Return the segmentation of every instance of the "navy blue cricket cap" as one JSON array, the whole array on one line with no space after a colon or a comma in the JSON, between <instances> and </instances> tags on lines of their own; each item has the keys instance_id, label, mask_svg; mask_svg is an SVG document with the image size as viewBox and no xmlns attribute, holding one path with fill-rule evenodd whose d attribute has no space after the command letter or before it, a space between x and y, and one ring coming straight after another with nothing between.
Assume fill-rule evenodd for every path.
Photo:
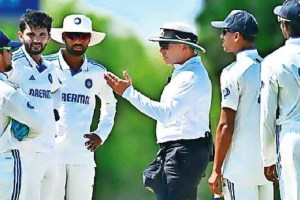
<instances>
[{"instance_id":1,"label":"navy blue cricket cap","mask_svg":"<svg viewBox=\"0 0 300 200\"><path fill-rule=\"evenodd\" d=\"M245 35L250 36L256 36L258 32L258 24L254 16L246 11L240 10L233 10L226 18L224 21L213 21L212 20L211 25L216 28L227 29L231 29L234 31L239 32Z\"/></svg>"},{"instance_id":2,"label":"navy blue cricket cap","mask_svg":"<svg viewBox=\"0 0 300 200\"><path fill-rule=\"evenodd\" d=\"M275 14L285 19L292 21L296 21L300 22L300 4L298 0L286 0L283 4L283 5L275 7L273 11L274 13Z\"/></svg>"},{"instance_id":3,"label":"navy blue cricket cap","mask_svg":"<svg viewBox=\"0 0 300 200\"><path fill-rule=\"evenodd\" d=\"M3 32L4 31L0 31L0 48L3 47L7 47L16 48L22 46L22 42L18 41L12 41L9 39L8 38Z\"/></svg>"}]
</instances>

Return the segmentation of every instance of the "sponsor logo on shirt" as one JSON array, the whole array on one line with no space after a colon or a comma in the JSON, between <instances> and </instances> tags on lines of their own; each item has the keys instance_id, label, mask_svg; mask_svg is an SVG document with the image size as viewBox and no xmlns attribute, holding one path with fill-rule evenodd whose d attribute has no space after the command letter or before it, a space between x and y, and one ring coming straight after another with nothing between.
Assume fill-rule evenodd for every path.
<instances>
[{"instance_id":1,"label":"sponsor logo on shirt","mask_svg":"<svg viewBox=\"0 0 300 200\"><path fill-rule=\"evenodd\" d=\"M29 79L30 80L36 80L34 76L32 74Z\"/></svg>"},{"instance_id":2,"label":"sponsor logo on shirt","mask_svg":"<svg viewBox=\"0 0 300 200\"><path fill-rule=\"evenodd\" d=\"M223 99L227 99L225 98L230 95L230 91L227 87L225 88L224 88L222 92L223 94Z\"/></svg>"},{"instance_id":3,"label":"sponsor logo on shirt","mask_svg":"<svg viewBox=\"0 0 300 200\"><path fill-rule=\"evenodd\" d=\"M34 109L34 105L33 107L30 103L31 102L27 102L27 107L30 109Z\"/></svg>"},{"instance_id":4,"label":"sponsor logo on shirt","mask_svg":"<svg viewBox=\"0 0 300 200\"><path fill-rule=\"evenodd\" d=\"M29 95L32 96L40 98L51 99L51 92L50 90L38 89L29 89Z\"/></svg>"},{"instance_id":5,"label":"sponsor logo on shirt","mask_svg":"<svg viewBox=\"0 0 300 200\"><path fill-rule=\"evenodd\" d=\"M72 102L82 104L89 104L89 102L90 96L88 96L80 94L64 93L62 93L62 101L67 102Z\"/></svg>"}]
</instances>

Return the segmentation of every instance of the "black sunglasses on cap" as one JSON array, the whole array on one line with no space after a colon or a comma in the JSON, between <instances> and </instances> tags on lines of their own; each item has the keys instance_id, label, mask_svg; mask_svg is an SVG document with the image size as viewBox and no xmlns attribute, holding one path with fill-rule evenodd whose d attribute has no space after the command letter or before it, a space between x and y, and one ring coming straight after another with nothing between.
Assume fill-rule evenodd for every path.
<instances>
[{"instance_id":1,"label":"black sunglasses on cap","mask_svg":"<svg viewBox=\"0 0 300 200\"><path fill-rule=\"evenodd\" d=\"M91 33L87 33L75 32L66 32L64 33L67 38L72 40L79 39L85 40L90 38L91 37Z\"/></svg>"}]
</instances>

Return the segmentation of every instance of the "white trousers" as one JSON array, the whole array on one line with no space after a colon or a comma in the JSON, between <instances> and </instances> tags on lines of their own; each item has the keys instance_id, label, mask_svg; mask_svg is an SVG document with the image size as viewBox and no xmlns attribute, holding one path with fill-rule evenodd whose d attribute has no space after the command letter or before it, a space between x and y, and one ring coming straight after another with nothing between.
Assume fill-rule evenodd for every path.
<instances>
[{"instance_id":1,"label":"white trousers","mask_svg":"<svg viewBox=\"0 0 300 200\"><path fill-rule=\"evenodd\" d=\"M3 200L18 200L19 198L21 186L21 163L20 159L19 152L18 150L13 150L0 154L0 199Z\"/></svg>"},{"instance_id":2,"label":"white trousers","mask_svg":"<svg viewBox=\"0 0 300 200\"><path fill-rule=\"evenodd\" d=\"M267 184L263 185L240 185L232 183L227 179L223 179L223 187L224 199L227 200L272 200L274 199L273 188L273 183L271 182ZM252 173L248 174L251 175L251 174Z\"/></svg>"},{"instance_id":3,"label":"white trousers","mask_svg":"<svg viewBox=\"0 0 300 200\"><path fill-rule=\"evenodd\" d=\"M293 127L287 126L282 128L280 132L279 144L277 139L277 145L279 146L279 150L277 168L278 173L279 177L280 192L281 196L281 200L300 200L300 132L299 127L297 131L293 125Z\"/></svg>"},{"instance_id":4,"label":"white trousers","mask_svg":"<svg viewBox=\"0 0 300 200\"><path fill-rule=\"evenodd\" d=\"M57 167L55 156L53 152L46 153L28 152L21 152L22 170L22 187L21 191L20 200L54 200L55 186L57 179L57 171L56 167Z\"/></svg>"},{"instance_id":5,"label":"white trousers","mask_svg":"<svg viewBox=\"0 0 300 200\"><path fill-rule=\"evenodd\" d=\"M55 194L56 195L54 199L57 200L91 200L92 198L94 181L95 173L95 167L93 166L70 165L66 164L59 164L58 167L58 181L56 185Z\"/></svg>"}]
</instances>

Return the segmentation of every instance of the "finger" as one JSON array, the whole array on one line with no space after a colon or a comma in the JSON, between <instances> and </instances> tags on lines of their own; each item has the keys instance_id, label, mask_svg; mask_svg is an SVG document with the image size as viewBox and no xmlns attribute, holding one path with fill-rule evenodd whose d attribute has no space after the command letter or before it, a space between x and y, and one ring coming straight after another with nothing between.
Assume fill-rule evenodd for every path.
<instances>
[{"instance_id":1,"label":"finger","mask_svg":"<svg viewBox=\"0 0 300 200\"><path fill-rule=\"evenodd\" d=\"M116 81L111 77L112 76L106 75L104 77L107 82L111 82L111 83Z\"/></svg>"},{"instance_id":2,"label":"finger","mask_svg":"<svg viewBox=\"0 0 300 200\"><path fill-rule=\"evenodd\" d=\"M110 79L115 80L113 81L117 82L121 79L115 75L111 73L108 74L108 75Z\"/></svg>"},{"instance_id":3,"label":"finger","mask_svg":"<svg viewBox=\"0 0 300 200\"><path fill-rule=\"evenodd\" d=\"M110 76L108 74L104 74L104 79L108 81L109 79L110 81Z\"/></svg>"},{"instance_id":4,"label":"finger","mask_svg":"<svg viewBox=\"0 0 300 200\"><path fill-rule=\"evenodd\" d=\"M127 71L123 71L123 75L127 81L131 84L131 78L128 74Z\"/></svg>"},{"instance_id":5,"label":"finger","mask_svg":"<svg viewBox=\"0 0 300 200\"><path fill-rule=\"evenodd\" d=\"M96 151L95 150L97 146L98 145L96 145L93 143L92 143L88 146L88 150L92 151Z\"/></svg>"},{"instance_id":6,"label":"finger","mask_svg":"<svg viewBox=\"0 0 300 200\"><path fill-rule=\"evenodd\" d=\"M115 90L116 86L118 85L116 81L115 83L115 81L111 79L107 79L106 81L109 86L113 89Z\"/></svg>"},{"instance_id":7,"label":"finger","mask_svg":"<svg viewBox=\"0 0 300 200\"><path fill-rule=\"evenodd\" d=\"M91 134L84 134L85 139L86 138L90 138L91 136Z\"/></svg>"},{"instance_id":8,"label":"finger","mask_svg":"<svg viewBox=\"0 0 300 200\"><path fill-rule=\"evenodd\" d=\"M267 180L271 181L272 182L276 182L279 180L273 175L275 174L270 174L272 175L268 175L266 176Z\"/></svg>"},{"instance_id":9,"label":"finger","mask_svg":"<svg viewBox=\"0 0 300 200\"><path fill-rule=\"evenodd\" d=\"M93 151L93 145L89 145L87 148L88 150Z\"/></svg>"},{"instance_id":10,"label":"finger","mask_svg":"<svg viewBox=\"0 0 300 200\"><path fill-rule=\"evenodd\" d=\"M219 187L213 184L211 185L210 186L210 190L215 194L219 194L220 192L218 188L219 188Z\"/></svg>"}]
</instances>

